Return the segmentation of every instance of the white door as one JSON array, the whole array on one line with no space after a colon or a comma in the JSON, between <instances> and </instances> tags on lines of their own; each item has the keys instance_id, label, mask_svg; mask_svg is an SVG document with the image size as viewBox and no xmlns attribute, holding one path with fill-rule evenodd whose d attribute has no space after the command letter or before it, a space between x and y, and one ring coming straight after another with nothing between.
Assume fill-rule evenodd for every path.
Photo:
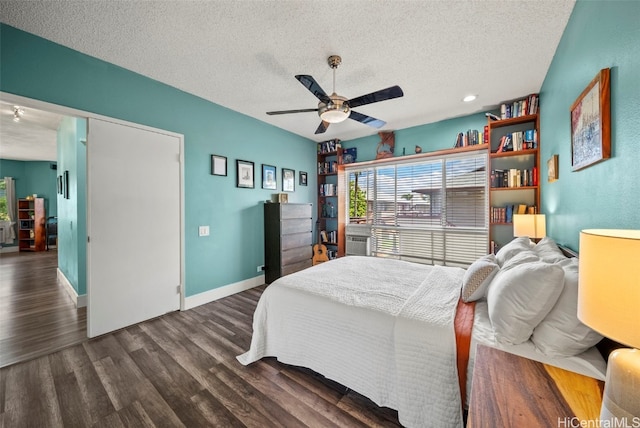
<instances>
[{"instance_id":1,"label":"white door","mask_svg":"<svg viewBox=\"0 0 640 428\"><path fill-rule=\"evenodd\" d=\"M181 251L181 170L180 165L181 139L175 136L96 119L89 119L87 142L87 231L88 237L87 260L88 312L88 336L93 337L179 309L180 303L179 286L182 278Z\"/></svg>"}]
</instances>

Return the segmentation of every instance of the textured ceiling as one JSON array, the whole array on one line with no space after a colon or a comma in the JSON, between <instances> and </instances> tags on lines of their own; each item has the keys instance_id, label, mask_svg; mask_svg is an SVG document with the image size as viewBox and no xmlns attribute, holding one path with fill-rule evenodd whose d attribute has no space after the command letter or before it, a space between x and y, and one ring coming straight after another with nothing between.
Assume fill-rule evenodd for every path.
<instances>
[{"instance_id":1,"label":"textured ceiling","mask_svg":"<svg viewBox=\"0 0 640 428\"><path fill-rule=\"evenodd\" d=\"M149 77L260 120L316 141L334 138L346 140L374 134L379 130L351 120L332 125L325 134L313 135L320 121L315 112L276 116L265 115L266 111L317 107L317 99L293 77L297 74L311 74L327 93L332 93L332 73L326 62L329 55L338 54L344 59L336 74L336 93L351 98L395 85L403 89L405 97L360 107L356 111L387 121L383 130L395 130L486 110L504 101L539 91L574 4L574 0L488 1L394 1L334 0L316 1L289 0L259 1L2 1L0 20L5 23ZM476 94L479 98L470 104L460 101L467 94Z\"/></svg>"}]
</instances>

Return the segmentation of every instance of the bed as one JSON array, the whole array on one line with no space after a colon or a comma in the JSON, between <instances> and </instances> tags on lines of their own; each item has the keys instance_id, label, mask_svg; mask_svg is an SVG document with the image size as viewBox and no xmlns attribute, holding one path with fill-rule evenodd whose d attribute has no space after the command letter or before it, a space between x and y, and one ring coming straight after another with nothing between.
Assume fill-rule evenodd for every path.
<instances>
[{"instance_id":1,"label":"bed","mask_svg":"<svg viewBox=\"0 0 640 428\"><path fill-rule=\"evenodd\" d=\"M351 256L324 263L278 279L265 290L255 311L250 349L237 358L244 366L269 355L284 363L308 368L367 397L378 405L397 409L401 424L411 427L462 427L466 390L470 391L476 343L481 343L604 380L607 365L593 345L599 340L598 335L580 324L576 331L555 332L556 325L568 325L564 311L573 304L572 294L577 294L577 273L575 287L565 284L565 277L571 277L560 264L574 265L560 259L549 262L548 239L537 253L528 240L516 239L497 254L479 260L468 269L424 265L390 259ZM514 285L519 270L542 279L543 287ZM467 333L455 330L461 308L473 308ZM535 343L533 331L538 328L542 329ZM488 275L486 265L494 263L495 267ZM466 345L464 340L456 340L466 335L469 339ZM512 291L525 289L523 296Z\"/></svg>"}]
</instances>

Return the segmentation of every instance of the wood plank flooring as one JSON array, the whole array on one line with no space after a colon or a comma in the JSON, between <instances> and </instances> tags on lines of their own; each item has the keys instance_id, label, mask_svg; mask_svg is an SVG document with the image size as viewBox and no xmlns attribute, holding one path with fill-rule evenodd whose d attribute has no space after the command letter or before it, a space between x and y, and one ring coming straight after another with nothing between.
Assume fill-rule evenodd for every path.
<instances>
[{"instance_id":1,"label":"wood plank flooring","mask_svg":"<svg viewBox=\"0 0 640 428\"><path fill-rule=\"evenodd\" d=\"M42 357L0 369L0 426L77 427L183 426L248 427L350 427L399 426L397 412L376 406L370 400L325 379L310 371L281 364L274 359L267 358L245 367L234 358L248 349L251 340L253 311L265 286L261 286L187 311L171 313L82 343Z\"/></svg>"},{"instance_id":2,"label":"wood plank flooring","mask_svg":"<svg viewBox=\"0 0 640 428\"><path fill-rule=\"evenodd\" d=\"M0 254L0 367L41 356L86 340L86 308L77 309L70 297L61 285L57 284L57 250L39 252L5 253Z\"/></svg>"}]
</instances>

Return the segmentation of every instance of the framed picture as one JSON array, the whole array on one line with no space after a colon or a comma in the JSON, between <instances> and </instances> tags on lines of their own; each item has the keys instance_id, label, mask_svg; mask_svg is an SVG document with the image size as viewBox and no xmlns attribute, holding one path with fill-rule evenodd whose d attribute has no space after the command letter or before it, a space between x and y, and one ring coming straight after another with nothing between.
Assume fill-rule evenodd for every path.
<instances>
[{"instance_id":1,"label":"framed picture","mask_svg":"<svg viewBox=\"0 0 640 428\"><path fill-rule=\"evenodd\" d=\"M215 155L211 155L211 175L227 176L227 158L223 156Z\"/></svg>"},{"instance_id":2,"label":"framed picture","mask_svg":"<svg viewBox=\"0 0 640 428\"><path fill-rule=\"evenodd\" d=\"M69 171L65 170L63 174L63 195L65 199L69 199L69 188L70 184L69 179Z\"/></svg>"},{"instance_id":3,"label":"framed picture","mask_svg":"<svg viewBox=\"0 0 640 428\"><path fill-rule=\"evenodd\" d=\"M610 106L610 68L601 70L580 95L570 108L571 116L571 132L572 166L574 172L606 159L610 158L611 149Z\"/></svg>"},{"instance_id":4,"label":"framed picture","mask_svg":"<svg viewBox=\"0 0 640 428\"><path fill-rule=\"evenodd\" d=\"M237 182L237 187L244 188L254 188L254 163L249 161L240 160L236 160Z\"/></svg>"},{"instance_id":5,"label":"framed picture","mask_svg":"<svg viewBox=\"0 0 640 428\"><path fill-rule=\"evenodd\" d=\"M277 189L276 167L270 165L262 164L262 189L269 189L273 190Z\"/></svg>"},{"instance_id":6,"label":"framed picture","mask_svg":"<svg viewBox=\"0 0 640 428\"><path fill-rule=\"evenodd\" d=\"M57 175L57 194L63 194L62 176L63 175L59 175L58 177Z\"/></svg>"},{"instance_id":7,"label":"framed picture","mask_svg":"<svg viewBox=\"0 0 640 428\"><path fill-rule=\"evenodd\" d=\"M285 191L291 192L295 191L295 171L291 169L282 168L282 190Z\"/></svg>"},{"instance_id":8,"label":"framed picture","mask_svg":"<svg viewBox=\"0 0 640 428\"><path fill-rule=\"evenodd\" d=\"M307 186L307 172L304 172L300 171L299 174L299 184L302 186Z\"/></svg>"},{"instance_id":9,"label":"framed picture","mask_svg":"<svg viewBox=\"0 0 640 428\"><path fill-rule=\"evenodd\" d=\"M558 156L559 155L555 154L547 161L548 175L548 182L552 182L557 180L559 171L558 170Z\"/></svg>"}]
</instances>

